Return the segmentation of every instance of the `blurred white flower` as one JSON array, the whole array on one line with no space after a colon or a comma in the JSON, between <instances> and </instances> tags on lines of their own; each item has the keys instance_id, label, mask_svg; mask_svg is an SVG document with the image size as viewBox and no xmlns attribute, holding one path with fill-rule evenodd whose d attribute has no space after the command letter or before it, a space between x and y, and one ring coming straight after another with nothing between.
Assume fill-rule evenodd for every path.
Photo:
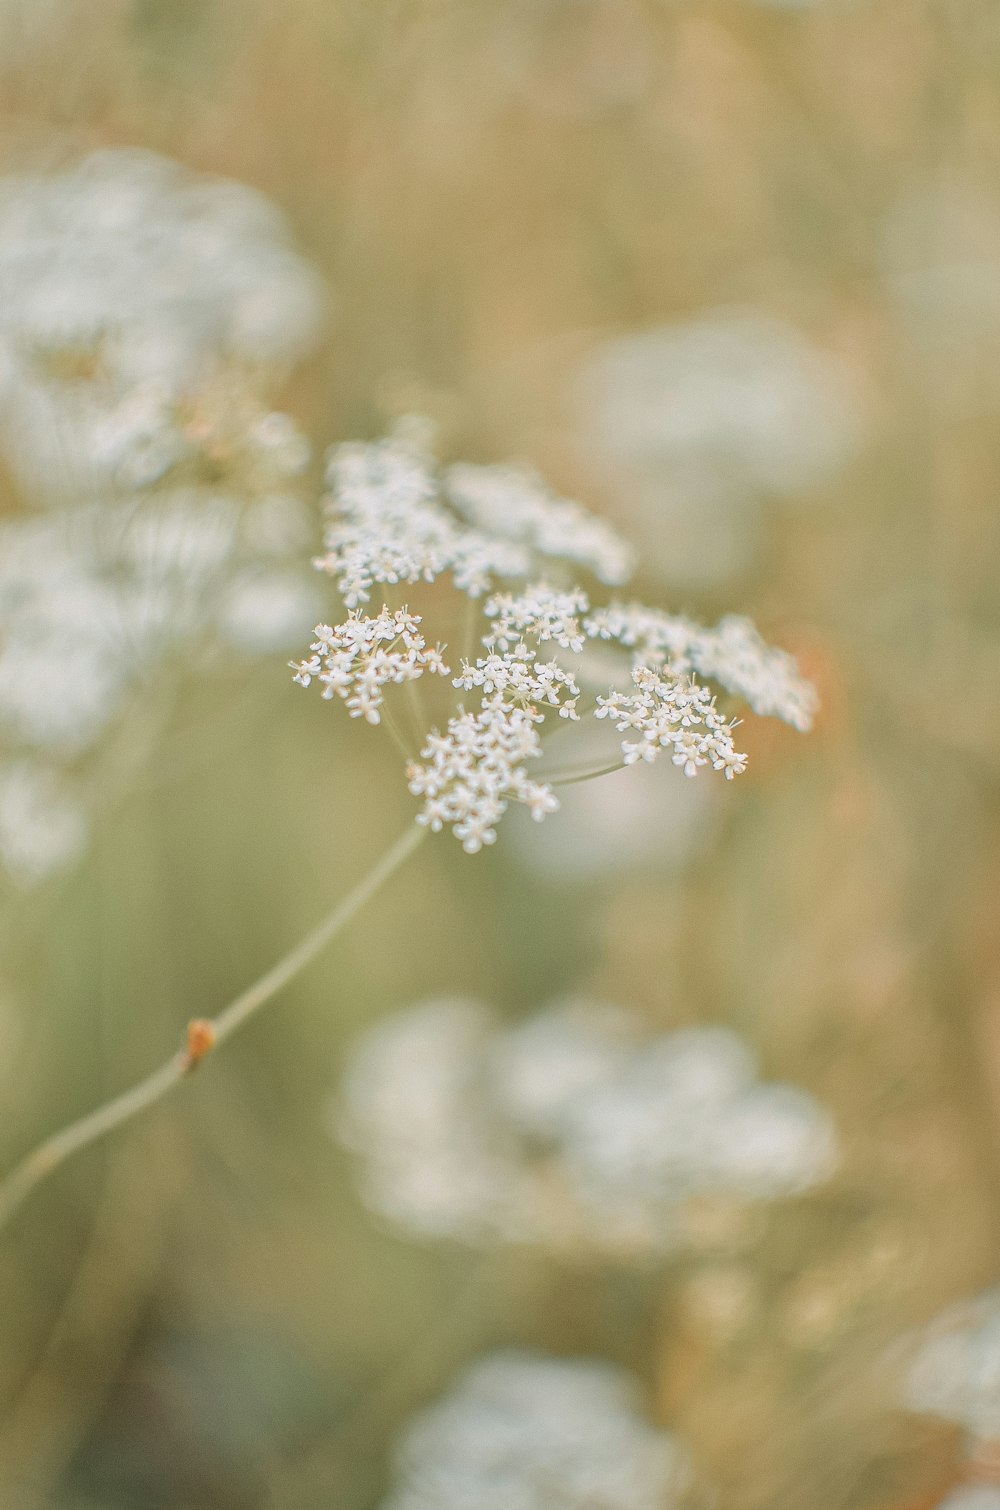
<instances>
[{"instance_id":1,"label":"blurred white flower","mask_svg":"<svg viewBox=\"0 0 1000 1510\"><path fill-rule=\"evenodd\" d=\"M1000 1441L1000 1290L991 1290L976 1298L948 1308L923 1332L907 1377L904 1392L905 1404L913 1411L935 1415L962 1425L973 1438L984 1441Z\"/></svg>"},{"instance_id":2,"label":"blurred white flower","mask_svg":"<svg viewBox=\"0 0 1000 1510\"><path fill-rule=\"evenodd\" d=\"M596 349L577 374L575 400L580 448L603 472L616 501L616 510L643 545L643 562L668 580L696 585L720 581L746 564L753 546L760 497L799 501L825 482L856 452L862 423L857 400L834 359L815 347L794 327L754 309L734 307L710 311L697 318L611 340Z\"/></svg>"},{"instance_id":3,"label":"blurred white flower","mask_svg":"<svg viewBox=\"0 0 1000 1510\"><path fill-rule=\"evenodd\" d=\"M138 505L83 506L0 523L0 737L18 745L75 754L92 746L115 716L126 693L177 645L187 644L194 650L220 636L250 650L285 649L303 621L292 610L305 611L315 604L311 578L279 555L250 568L245 564L258 558L243 542L240 505L213 492L191 489L161 494ZM269 584L279 599L264 616Z\"/></svg>"},{"instance_id":4,"label":"blurred white flower","mask_svg":"<svg viewBox=\"0 0 1000 1510\"><path fill-rule=\"evenodd\" d=\"M73 862L83 850L87 836L87 821L84 811L64 787L57 770L34 761L22 760L0 766L0 863L16 883L29 886Z\"/></svg>"},{"instance_id":5,"label":"blurred white flower","mask_svg":"<svg viewBox=\"0 0 1000 1510\"><path fill-rule=\"evenodd\" d=\"M681 1210L693 1198L716 1197L747 1204L800 1194L827 1179L836 1164L835 1138L829 1116L808 1094L790 1086L758 1082L752 1053L735 1034L722 1028L690 1029L651 1038L631 1014L618 1008L577 1001L554 1006L519 1026L505 1028L477 1003L455 1000L424 1003L378 1024L361 1040L349 1065L337 1111L337 1133L360 1156L365 1197L372 1207L413 1232L479 1242L492 1240L575 1246L622 1255L669 1251L684 1244Z\"/></svg>"},{"instance_id":6,"label":"blurred white flower","mask_svg":"<svg viewBox=\"0 0 1000 1510\"><path fill-rule=\"evenodd\" d=\"M367 1197L371 1205L416 1231L432 1235L462 1236L505 1219L514 1154L498 1145L490 1127L479 1114L476 1103L476 1078L491 1026L487 1010L465 1000L441 1000L401 1013L374 1026L356 1046L336 1111L338 1131L346 1143L362 1154Z\"/></svg>"},{"instance_id":7,"label":"blurred white flower","mask_svg":"<svg viewBox=\"0 0 1000 1510\"><path fill-rule=\"evenodd\" d=\"M248 568L226 587L218 612L218 623L224 638L243 652L258 654L287 650L300 639L302 626L314 618L320 606L315 584L300 571Z\"/></svg>"},{"instance_id":8,"label":"blurred white flower","mask_svg":"<svg viewBox=\"0 0 1000 1510\"><path fill-rule=\"evenodd\" d=\"M126 489L154 484L193 449L177 410L178 402L204 382L220 363L277 373L315 344L325 300L317 277L293 249L282 215L265 197L242 185L193 174L165 158L138 149L109 149L92 154L73 168L47 175L14 174L0 180L0 415L8 458L30 494L46 501L63 501L111 484ZM301 441L265 424L259 438L291 471L302 464Z\"/></svg>"},{"instance_id":9,"label":"blurred white flower","mask_svg":"<svg viewBox=\"0 0 1000 1510\"><path fill-rule=\"evenodd\" d=\"M1000 1486L981 1484L983 1485L967 1484L953 1491L938 1505L937 1510L1000 1510Z\"/></svg>"},{"instance_id":10,"label":"blurred white flower","mask_svg":"<svg viewBox=\"0 0 1000 1510\"><path fill-rule=\"evenodd\" d=\"M453 505L474 525L495 536L523 542L543 556L559 557L591 570L603 582L617 586L628 580L634 565L634 550L603 520L589 513L575 503L552 495L540 477L528 468L479 466L464 463L451 466L446 473L446 491Z\"/></svg>"},{"instance_id":11,"label":"blurred white flower","mask_svg":"<svg viewBox=\"0 0 1000 1510\"><path fill-rule=\"evenodd\" d=\"M121 620L123 607L117 585L104 579L97 569L88 512L70 516L52 515L7 521L0 525L0 732L8 743L73 754L89 746L98 738L118 706L128 675L126 641Z\"/></svg>"},{"instance_id":12,"label":"blurred white flower","mask_svg":"<svg viewBox=\"0 0 1000 1510\"><path fill-rule=\"evenodd\" d=\"M593 356L580 381L596 441L607 455L627 461L665 463L696 458L718 465L752 487L784 495L806 490L838 468L857 442L857 421L846 384L833 361L811 345L795 328L755 310L735 308L713 311L697 319L610 341Z\"/></svg>"},{"instance_id":13,"label":"blurred white flower","mask_svg":"<svg viewBox=\"0 0 1000 1510\"><path fill-rule=\"evenodd\" d=\"M1000 403L1000 197L953 182L946 187L924 186L901 197L891 210L883 227L881 254L884 281L896 311L902 353L933 399L947 410L961 414L994 413Z\"/></svg>"},{"instance_id":14,"label":"blurred white flower","mask_svg":"<svg viewBox=\"0 0 1000 1510\"><path fill-rule=\"evenodd\" d=\"M82 505L0 521L0 760L8 758L0 801L0 862L22 882L39 878L50 865L27 858L32 851L75 859L83 826L70 812L68 790L56 795L58 766L70 777L70 768L94 749L130 706L177 658L192 672L212 670L235 649L248 656L288 650L316 610L316 582L296 542L301 522L297 500L287 500L293 518L284 532L277 521L279 498L270 499L268 530L262 533L259 512L213 490L193 487L161 491L138 502ZM45 806L62 815L43 830L41 814Z\"/></svg>"},{"instance_id":15,"label":"blurred white flower","mask_svg":"<svg viewBox=\"0 0 1000 1510\"><path fill-rule=\"evenodd\" d=\"M492 1353L466 1370L445 1399L423 1411L407 1429L396 1452L397 1486L383 1503L383 1510L582 1510L668 1510L679 1505L692 1480L688 1454L673 1435L645 1421L635 1380L615 1366L588 1359L553 1359L511 1351Z\"/></svg>"}]
</instances>

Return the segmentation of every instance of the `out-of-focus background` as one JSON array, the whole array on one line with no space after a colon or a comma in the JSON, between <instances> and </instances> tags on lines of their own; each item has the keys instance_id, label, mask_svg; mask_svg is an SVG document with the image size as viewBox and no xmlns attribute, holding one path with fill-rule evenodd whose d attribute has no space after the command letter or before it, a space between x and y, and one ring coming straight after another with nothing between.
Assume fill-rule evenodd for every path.
<instances>
[{"instance_id":1,"label":"out-of-focus background","mask_svg":"<svg viewBox=\"0 0 1000 1510\"><path fill-rule=\"evenodd\" d=\"M0 1501L11 1510L353 1510L566 1505L641 1510L682 1503L664 1477L570 1492L549 1459L520 1499L475 1490L476 1434L461 1415L421 1449L449 1482L432 1492L410 1423L497 1348L612 1365L635 1383L634 1422L672 1433L692 1464L686 1502L726 1510L932 1510L965 1483L997 1484L999 1401L1000 1343L993 1334L929 1392L913 1380L913 1338L948 1306L977 1297L1000 1277L1000 966L998 917L1000 245L1000 20L984 0L938 7L923 0L513 0L196 0L0 0L0 927L0 1150L8 1166L46 1132L142 1075L286 948L413 818L392 745L292 685L286 666L333 601L307 568L319 539L320 457L332 441L378 435L402 413L429 414L445 456L526 461L638 542L640 595L706 619L747 612L818 681L824 712L809 737L748 718L749 773L730 787L660 768L571 789L562 813L470 860L447 836L431 842L325 956L171 1101L58 1174L0 1235ZM755 1056L754 1076L795 1085L836 1127L837 1168L795 1195L716 1199L693 1179L675 1240L611 1253L600 1231L555 1244L422 1221L419 1191L402 1221L366 1187L364 1137L343 1135L343 1087L377 1026L417 1002L459 996L484 1004L496 1036L567 997L616 1005L655 1042L683 1028L726 1028ZM425 1195L464 1178L481 1130L460 1122ZM556 1438L605 1441L569 1400ZM434 1033L413 1048L414 1073L434 1077Z\"/></svg>"}]
</instances>

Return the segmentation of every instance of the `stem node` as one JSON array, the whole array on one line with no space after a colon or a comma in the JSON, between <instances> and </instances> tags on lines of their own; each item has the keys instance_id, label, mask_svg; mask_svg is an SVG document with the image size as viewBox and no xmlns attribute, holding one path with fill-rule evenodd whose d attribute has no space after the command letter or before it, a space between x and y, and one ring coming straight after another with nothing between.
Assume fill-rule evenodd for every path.
<instances>
[{"instance_id":1,"label":"stem node","mask_svg":"<svg viewBox=\"0 0 1000 1510\"><path fill-rule=\"evenodd\" d=\"M183 1057L185 1074L192 1072L217 1043L217 1033L214 1023L208 1019L192 1019L187 1026L186 1049Z\"/></svg>"},{"instance_id":2,"label":"stem node","mask_svg":"<svg viewBox=\"0 0 1000 1510\"><path fill-rule=\"evenodd\" d=\"M345 927L416 848L428 831L414 822L330 913L277 963L213 1019L192 1019L187 1026L186 1046L140 1082L46 1139L0 1182L0 1229L4 1226L34 1189L74 1153L97 1141L159 1101L185 1079L210 1052L278 994Z\"/></svg>"}]
</instances>

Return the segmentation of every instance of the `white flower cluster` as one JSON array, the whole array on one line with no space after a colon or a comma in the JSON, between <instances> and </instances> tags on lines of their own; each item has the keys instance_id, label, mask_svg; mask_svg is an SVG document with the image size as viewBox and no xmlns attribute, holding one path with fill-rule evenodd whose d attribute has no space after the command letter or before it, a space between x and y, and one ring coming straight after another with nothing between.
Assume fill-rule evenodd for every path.
<instances>
[{"instance_id":1,"label":"white flower cluster","mask_svg":"<svg viewBox=\"0 0 1000 1510\"><path fill-rule=\"evenodd\" d=\"M712 694L692 677L638 665L632 673L636 691L630 695L613 692L607 697L599 697L596 718L610 718L619 732L634 731L641 737L622 742L623 760L628 765L641 759L651 764L665 748L672 750L672 762L683 770L686 776L693 777L699 768L710 763L714 769L723 771L728 780L746 769L746 756L737 752L732 737L734 725L718 714Z\"/></svg>"},{"instance_id":2,"label":"white flower cluster","mask_svg":"<svg viewBox=\"0 0 1000 1510\"><path fill-rule=\"evenodd\" d=\"M688 650L688 658L699 673L716 681L732 694L745 700L754 712L763 716L776 716L802 732L810 730L819 707L815 687L801 676L793 657L779 648L766 645L753 623L743 616L726 615L715 628L701 632Z\"/></svg>"},{"instance_id":3,"label":"white flower cluster","mask_svg":"<svg viewBox=\"0 0 1000 1510\"><path fill-rule=\"evenodd\" d=\"M436 832L447 824L470 855L496 841L496 824L512 800L524 803L537 821L559 806L549 785L531 781L522 769L524 762L543 754L535 724L542 718L532 707L512 706L499 694L485 700L477 714L461 712L450 720L445 734L431 733L421 752L424 763L414 762L407 769L410 792L425 799L418 821Z\"/></svg>"},{"instance_id":4,"label":"white flower cluster","mask_svg":"<svg viewBox=\"0 0 1000 1510\"><path fill-rule=\"evenodd\" d=\"M585 635L581 628L579 618L589 607L588 597L581 590L563 591L555 590L540 582L519 595L495 594L484 606L484 615L494 621L488 642L503 650L520 643L524 636L530 636L540 643L553 641L561 648L579 653L584 648Z\"/></svg>"},{"instance_id":5,"label":"white flower cluster","mask_svg":"<svg viewBox=\"0 0 1000 1510\"><path fill-rule=\"evenodd\" d=\"M311 656L298 665L294 680L307 687L314 677L322 686L325 699L338 696L344 699L352 717L364 717L371 725L380 723L384 687L415 680L425 672L447 676L449 669L441 657L440 647L428 648L419 628L421 618L401 609L394 612L385 609L374 619L354 610L343 625L318 625Z\"/></svg>"},{"instance_id":6,"label":"white flower cluster","mask_svg":"<svg viewBox=\"0 0 1000 1510\"><path fill-rule=\"evenodd\" d=\"M961 1424L972 1437L985 1442L1000 1442L1000 1290L992 1290L972 1300L951 1307L934 1321L921 1338L905 1384L905 1402L911 1410L937 1416Z\"/></svg>"},{"instance_id":7,"label":"white flower cluster","mask_svg":"<svg viewBox=\"0 0 1000 1510\"><path fill-rule=\"evenodd\" d=\"M6 815L0 825L0 863L22 880L38 876L78 850L84 810L74 806L87 786L85 761L138 686L151 683L180 646L191 664L212 665L223 649L254 653L289 648L317 611L318 593L305 569L309 524L296 490L311 453L291 417L271 410L265 388L314 342L323 302L316 277L294 252L280 212L260 195L235 183L202 177L148 151L108 150L59 173L0 177L0 446L27 503L48 505L44 516L14 516L0 525L0 774Z\"/></svg>"},{"instance_id":8,"label":"white flower cluster","mask_svg":"<svg viewBox=\"0 0 1000 1510\"><path fill-rule=\"evenodd\" d=\"M496 841L496 824L512 801L523 803L537 822L559 807L551 785L530 780L523 770L524 761L540 758L543 752L537 726L544 722L544 709L558 708L561 719L577 720L576 704L581 692L574 677L554 659L541 663L522 635L542 642L552 640L566 648L582 648L583 639L575 614L587 605L583 593L558 593L543 587L521 597L495 596L486 603L484 613L494 624L482 641L486 654L473 664L464 659L454 686L469 691L480 688L485 696L479 713L460 712L449 720L445 734L432 732L420 753L425 764L413 762L407 772L411 792L426 799L418 821L436 831L448 824L468 854Z\"/></svg>"},{"instance_id":9,"label":"white flower cluster","mask_svg":"<svg viewBox=\"0 0 1000 1510\"><path fill-rule=\"evenodd\" d=\"M0 423L9 461L34 499L65 502L107 487L145 486L165 475L192 452L193 440L178 401L205 383L220 363L262 375L281 370L314 345L324 303L317 277L294 251L282 215L265 197L237 183L195 175L167 159L143 150L115 149L97 152L61 173L0 178Z\"/></svg>"},{"instance_id":10,"label":"white flower cluster","mask_svg":"<svg viewBox=\"0 0 1000 1510\"><path fill-rule=\"evenodd\" d=\"M719 683L726 691L745 700L754 712L763 716L776 716L804 733L811 729L818 705L814 687L802 677L792 656L780 649L766 645L750 619L735 615L725 616L715 628L705 628L688 619L638 604L616 605L593 612L584 624L588 634L602 640L613 640L633 650L636 664L658 666L668 664L673 672L694 671Z\"/></svg>"},{"instance_id":11,"label":"white flower cluster","mask_svg":"<svg viewBox=\"0 0 1000 1510\"><path fill-rule=\"evenodd\" d=\"M460 677L454 678L454 685L468 691L481 687L487 695L499 694L504 702L525 706L537 703L559 708L562 717L576 718L576 703L580 690L573 676L554 661L538 663L536 654L520 641L514 648L501 654L492 649L473 665L463 659ZM573 694L566 699L565 693Z\"/></svg>"},{"instance_id":12,"label":"white flower cluster","mask_svg":"<svg viewBox=\"0 0 1000 1510\"><path fill-rule=\"evenodd\" d=\"M412 422L379 443L339 446L331 455L326 554L315 564L335 578L351 613L349 634L379 637L393 613L386 605L375 618L360 615L375 587L429 582L450 571L455 586L481 605L477 658L463 657L454 687L481 697L479 708L459 704L441 732L434 726L407 771L411 792L425 800L419 821L437 831L448 825L470 854L495 841L497 823L512 801L526 804L536 820L558 809L554 786L543 771L534 782L524 775L524 762L542 758L550 714L566 722L580 722L581 680L589 643L632 651L631 685L614 688L583 711L640 737L621 742L622 763L651 762L664 749L689 777L707 765L731 778L745 770L746 758L733 744L734 723L717 710L713 693L694 679L695 671L745 699L759 712L777 714L802 729L810 727L816 697L786 653L768 648L748 620L729 617L713 629L636 604L593 608L585 590L559 581L559 569L585 562L599 578L620 581L629 559L618 538L566 500L548 498L537 480L512 470L453 465L440 477ZM310 658L294 664L295 679L307 686L325 664L325 694L342 691L354 712L378 712L389 674L359 692L355 665L335 637L345 632L318 626ZM443 668L439 655L432 665L411 657L404 679ZM491 591L494 576L521 578L516 590ZM630 675L625 656L614 655L614 668L626 684ZM556 581L533 579L541 555Z\"/></svg>"},{"instance_id":13,"label":"white flower cluster","mask_svg":"<svg viewBox=\"0 0 1000 1510\"><path fill-rule=\"evenodd\" d=\"M444 999L415 1006L373 1027L359 1043L348 1069L337 1111L337 1133L362 1160L364 1197L372 1207L411 1232L475 1243L501 1241L587 1249L623 1257L666 1252L685 1246L685 1211L694 1199L717 1198L737 1205L794 1196L826 1180L835 1165L835 1139L828 1115L808 1094L787 1085L758 1083L753 1056L736 1034L720 1028L687 1029L651 1038L627 1011L580 1001L557 1005L518 1026L505 1028L477 1003Z\"/></svg>"},{"instance_id":14,"label":"white flower cluster","mask_svg":"<svg viewBox=\"0 0 1000 1510\"><path fill-rule=\"evenodd\" d=\"M492 536L522 542L542 556L566 560L590 570L600 581L613 586L628 581L634 566L634 550L603 520L593 515L574 502L552 495L539 475L528 468L508 466L492 467L461 463L448 467L445 476L446 493L455 507L477 527Z\"/></svg>"},{"instance_id":15,"label":"white flower cluster","mask_svg":"<svg viewBox=\"0 0 1000 1510\"><path fill-rule=\"evenodd\" d=\"M440 476L416 428L403 426L387 439L373 444L348 443L332 451L328 471L331 494L321 568L334 577L349 608L369 602L374 584L431 582L450 571L459 590L476 599L489 590L495 578L525 578L534 570L540 557L586 565L601 579L613 584L625 580L631 553L611 529L574 504L549 497L537 481L529 487L524 475L508 469L453 467Z\"/></svg>"},{"instance_id":16,"label":"white flower cluster","mask_svg":"<svg viewBox=\"0 0 1000 1510\"><path fill-rule=\"evenodd\" d=\"M692 1480L688 1454L674 1436L644 1420L639 1392L631 1376L611 1365L588 1359L551 1359L524 1352L504 1351L490 1354L466 1370L446 1398L423 1411L407 1429L396 1452L397 1486L383 1503L383 1510L580 1510L671 1510L680 1504Z\"/></svg>"}]
</instances>

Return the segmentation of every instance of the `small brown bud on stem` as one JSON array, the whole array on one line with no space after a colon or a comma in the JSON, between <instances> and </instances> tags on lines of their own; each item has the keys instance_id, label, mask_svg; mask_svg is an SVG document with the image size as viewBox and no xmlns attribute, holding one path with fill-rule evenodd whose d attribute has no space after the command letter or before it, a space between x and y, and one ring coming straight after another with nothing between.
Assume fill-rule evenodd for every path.
<instances>
[{"instance_id":1,"label":"small brown bud on stem","mask_svg":"<svg viewBox=\"0 0 1000 1510\"><path fill-rule=\"evenodd\" d=\"M188 1024L185 1056L185 1072L190 1073L212 1049L215 1045L217 1036L214 1024L208 1019L193 1019Z\"/></svg>"}]
</instances>

